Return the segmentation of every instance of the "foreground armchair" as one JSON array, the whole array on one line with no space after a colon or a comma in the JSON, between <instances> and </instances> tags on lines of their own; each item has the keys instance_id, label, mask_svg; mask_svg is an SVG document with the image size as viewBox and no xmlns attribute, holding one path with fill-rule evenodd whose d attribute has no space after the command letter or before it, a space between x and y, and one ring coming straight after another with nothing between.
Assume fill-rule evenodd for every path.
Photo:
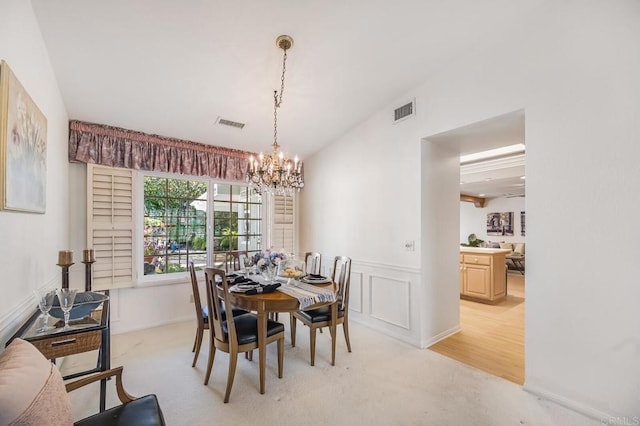
<instances>
[{"instance_id":1,"label":"foreground armchair","mask_svg":"<svg viewBox=\"0 0 640 426\"><path fill-rule=\"evenodd\" d=\"M0 424L51 425L139 425L144 426L165 425L164 417L155 395L149 395L138 398L131 396L123 389L122 374L123 367L119 367L87 376L65 385L57 367L49 361L30 343L20 339L15 339L0 356ZM73 423L71 403L68 393L83 386L111 376L115 376L117 394L122 404Z\"/></svg>"}]
</instances>

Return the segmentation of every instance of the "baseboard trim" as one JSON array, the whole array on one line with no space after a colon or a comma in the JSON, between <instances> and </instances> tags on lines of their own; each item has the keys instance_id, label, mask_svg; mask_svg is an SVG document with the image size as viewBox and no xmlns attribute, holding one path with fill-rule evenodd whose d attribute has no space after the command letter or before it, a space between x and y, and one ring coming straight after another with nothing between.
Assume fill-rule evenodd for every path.
<instances>
[{"instance_id":1,"label":"baseboard trim","mask_svg":"<svg viewBox=\"0 0 640 426\"><path fill-rule=\"evenodd\" d=\"M443 340L462 330L460 324L459 324L454 327L439 334L422 342L421 348L427 348L437 343L442 340Z\"/></svg>"},{"instance_id":2,"label":"baseboard trim","mask_svg":"<svg viewBox=\"0 0 640 426\"><path fill-rule=\"evenodd\" d=\"M614 416L603 412L576 401L551 392L541 387L531 384L527 380L523 386L523 390L540 397L553 402L598 421L603 422L610 419L623 418L620 416ZM602 423L605 424L619 424L617 423Z\"/></svg>"},{"instance_id":3,"label":"baseboard trim","mask_svg":"<svg viewBox=\"0 0 640 426\"><path fill-rule=\"evenodd\" d=\"M176 323L185 322L193 319L193 315L190 316L180 317L169 320L155 322L152 324L146 324L136 325L132 327L125 327L121 326L121 321L117 321L116 323L111 322L111 335L123 334L126 333L139 331L168 325ZM195 325L195 319L194 321L194 327Z\"/></svg>"}]
</instances>

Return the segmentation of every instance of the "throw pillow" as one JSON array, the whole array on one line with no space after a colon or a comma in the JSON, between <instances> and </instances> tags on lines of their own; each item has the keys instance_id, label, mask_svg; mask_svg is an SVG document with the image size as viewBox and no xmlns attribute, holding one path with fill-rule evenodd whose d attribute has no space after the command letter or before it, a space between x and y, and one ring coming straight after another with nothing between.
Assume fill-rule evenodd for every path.
<instances>
[{"instance_id":1,"label":"throw pillow","mask_svg":"<svg viewBox=\"0 0 640 426\"><path fill-rule=\"evenodd\" d=\"M512 243L508 243L502 242L499 244L501 249L508 249L512 251L513 251L513 245Z\"/></svg>"},{"instance_id":2,"label":"throw pillow","mask_svg":"<svg viewBox=\"0 0 640 426\"><path fill-rule=\"evenodd\" d=\"M73 425L71 402L64 385L63 380L56 366L48 360L29 342L19 339L15 339L0 356L0 425Z\"/></svg>"},{"instance_id":3,"label":"throw pillow","mask_svg":"<svg viewBox=\"0 0 640 426\"><path fill-rule=\"evenodd\" d=\"M523 243L516 243L513 251L515 255L516 254L523 255L525 254L525 244Z\"/></svg>"}]
</instances>

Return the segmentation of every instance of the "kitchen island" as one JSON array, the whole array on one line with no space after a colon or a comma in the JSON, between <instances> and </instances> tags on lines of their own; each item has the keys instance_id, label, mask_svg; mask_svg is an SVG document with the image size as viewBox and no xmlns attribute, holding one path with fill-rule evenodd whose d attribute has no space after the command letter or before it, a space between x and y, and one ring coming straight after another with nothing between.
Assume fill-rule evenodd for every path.
<instances>
[{"instance_id":1,"label":"kitchen island","mask_svg":"<svg viewBox=\"0 0 640 426\"><path fill-rule=\"evenodd\" d=\"M507 293L506 278L506 256L510 254L512 250L472 247L468 247L460 246L460 292L461 298L487 303L495 303L499 302L505 298Z\"/></svg>"}]
</instances>

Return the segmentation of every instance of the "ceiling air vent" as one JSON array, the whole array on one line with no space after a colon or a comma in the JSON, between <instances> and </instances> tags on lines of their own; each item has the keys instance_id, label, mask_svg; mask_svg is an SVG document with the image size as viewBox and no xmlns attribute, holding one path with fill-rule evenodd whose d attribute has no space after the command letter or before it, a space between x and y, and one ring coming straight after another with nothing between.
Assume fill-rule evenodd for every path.
<instances>
[{"instance_id":1,"label":"ceiling air vent","mask_svg":"<svg viewBox=\"0 0 640 426\"><path fill-rule=\"evenodd\" d=\"M229 120L219 117L216 119L217 124L224 125L236 128L241 129L245 126L245 123L242 123Z\"/></svg>"},{"instance_id":2,"label":"ceiling air vent","mask_svg":"<svg viewBox=\"0 0 640 426\"><path fill-rule=\"evenodd\" d=\"M397 123L414 115L415 113L415 98L409 102L399 107L394 110L394 119L393 124Z\"/></svg>"}]
</instances>

